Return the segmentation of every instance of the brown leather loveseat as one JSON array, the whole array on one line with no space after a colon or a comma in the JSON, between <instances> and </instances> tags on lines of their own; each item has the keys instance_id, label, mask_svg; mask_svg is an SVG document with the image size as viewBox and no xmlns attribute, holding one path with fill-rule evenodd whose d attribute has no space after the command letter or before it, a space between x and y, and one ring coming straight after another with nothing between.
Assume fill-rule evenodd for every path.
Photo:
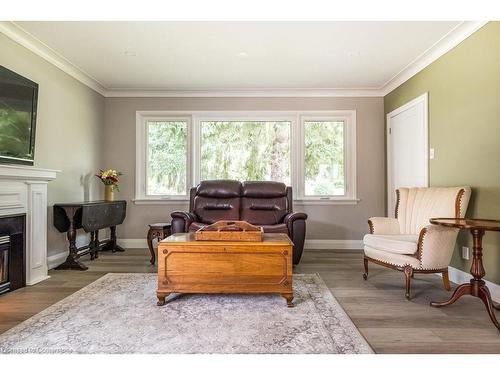
<instances>
[{"instance_id":1,"label":"brown leather loveseat","mask_svg":"<svg viewBox=\"0 0 500 375\"><path fill-rule=\"evenodd\" d=\"M201 182L197 187L190 189L190 201L189 212L183 212L177 211L172 213L172 233L195 231L206 225L221 220L243 220L263 228L265 233L286 233L294 243L293 258L293 263L298 265L303 251L305 236L307 215L303 213L296 213L292 211L292 188L278 182L242 182L231 180L208 180Z\"/></svg>"}]
</instances>

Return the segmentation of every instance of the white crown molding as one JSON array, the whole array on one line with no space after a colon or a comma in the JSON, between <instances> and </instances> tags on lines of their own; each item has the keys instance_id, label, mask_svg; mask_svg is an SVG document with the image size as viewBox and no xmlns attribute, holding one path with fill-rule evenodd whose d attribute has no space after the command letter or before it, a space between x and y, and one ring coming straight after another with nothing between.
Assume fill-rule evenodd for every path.
<instances>
[{"instance_id":1,"label":"white crown molding","mask_svg":"<svg viewBox=\"0 0 500 375\"><path fill-rule=\"evenodd\" d=\"M69 75L95 91L104 96L106 92L106 88L102 84L79 68L35 37L13 22L7 21L0 21L0 32L4 34L11 39L60 69Z\"/></svg>"},{"instance_id":2,"label":"white crown molding","mask_svg":"<svg viewBox=\"0 0 500 375\"><path fill-rule=\"evenodd\" d=\"M464 21L457 26L439 40L432 46L411 62L403 69L384 84L380 89L383 97L388 94L415 75L462 42L489 22L487 21Z\"/></svg>"},{"instance_id":3,"label":"white crown molding","mask_svg":"<svg viewBox=\"0 0 500 375\"><path fill-rule=\"evenodd\" d=\"M160 89L156 90L148 89L108 89L105 94L106 97L379 97L383 96L382 90L374 88L336 88L317 88L295 89L279 89L275 88L265 89L194 89L164 90Z\"/></svg>"},{"instance_id":4,"label":"white crown molding","mask_svg":"<svg viewBox=\"0 0 500 375\"><path fill-rule=\"evenodd\" d=\"M485 25L488 21L466 21L461 23L438 41L380 87L366 88L314 88L302 89L298 88L286 89L281 88L257 89L175 89L107 88L95 78L86 73L32 35L13 22L5 21L0 21L0 32L51 63L82 83L106 97L233 97L383 97L392 91L442 56Z\"/></svg>"}]
</instances>

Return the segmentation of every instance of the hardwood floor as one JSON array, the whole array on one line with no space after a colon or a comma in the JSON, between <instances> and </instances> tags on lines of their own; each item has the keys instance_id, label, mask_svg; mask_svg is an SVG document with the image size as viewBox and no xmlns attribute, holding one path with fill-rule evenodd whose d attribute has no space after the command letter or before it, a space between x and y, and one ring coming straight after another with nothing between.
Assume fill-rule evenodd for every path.
<instances>
[{"instance_id":1,"label":"hardwood floor","mask_svg":"<svg viewBox=\"0 0 500 375\"><path fill-rule=\"evenodd\" d=\"M450 294L444 290L440 277L433 275L417 275L412 284L412 301L406 301L404 297L403 274L371 264L367 282L362 279L362 251L344 250L306 250L301 264L294 269L294 273L319 273L325 282L361 332L377 353L500 353L500 334L492 324L481 301L472 297L465 297L455 304L445 308L439 309L428 306L431 300L445 300ZM101 253L99 259L94 261L84 260L89 267L89 271L50 271L51 278L37 285L25 288L0 296L0 333L9 329L109 272L156 272L156 267L149 265L149 251L145 249L131 249L123 253Z\"/></svg>"}]
</instances>

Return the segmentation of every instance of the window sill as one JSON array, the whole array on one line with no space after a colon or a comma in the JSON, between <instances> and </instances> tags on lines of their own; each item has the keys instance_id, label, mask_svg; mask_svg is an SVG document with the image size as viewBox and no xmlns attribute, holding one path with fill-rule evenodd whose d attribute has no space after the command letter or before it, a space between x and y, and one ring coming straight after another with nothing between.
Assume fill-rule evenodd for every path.
<instances>
[{"instance_id":1,"label":"window sill","mask_svg":"<svg viewBox=\"0 0 500 375\"><path fill-rule=\"evenodd\" d=\"M185 205L189 204L189 199L187 198L172 199L160 198L136 198L138 199L133 199L132 202L136 205Z\"/></svg>"},{"instance_id":2,"label":"window sill","mask_svg":"<svg viewBox=\"0 0 500 375\"><path fill-rule=\"evenodd\" d=\"M355 198L334 198L330 199L302 199L294 200L294 205L301 206L318 206L341 205L356 205L362 200Z\"/></svg>"},{"instance_id":3,"label":"window sill","mask_svg":"<svg viewBox=\"0 0 500 375\"><path fill-rule=\"evenodd\" d=\"M360 199L342 198L334 198L332 199L299 199L293 201L294 205L299 206L318 206L341 205L357 205L360 201ZM132 200L135 205L185 205L189 204L189 199L187 198L180 199L152 198L142 198L138 199L134 199Z\"/></svg>"}]
</instances>

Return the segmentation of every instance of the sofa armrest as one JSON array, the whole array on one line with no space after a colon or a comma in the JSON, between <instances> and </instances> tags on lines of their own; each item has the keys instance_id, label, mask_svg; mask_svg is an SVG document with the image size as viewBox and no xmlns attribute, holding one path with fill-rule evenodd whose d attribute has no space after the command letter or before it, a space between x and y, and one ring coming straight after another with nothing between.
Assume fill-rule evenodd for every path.
<instances>
[{"instance_id":1,"label":"sofa armrest","mask_svg":"<svg viewBox=\"0 0 500 375\"><path fill-rule=\"evenodd\" d=\"M387 234L385 235L394 234L400 234L400 227L399 222L396 218L378 217L373 217L368 220L369 229L371 234Z\"/></svg>"},{"instance_id":2,"label":"sofa armrest","mask_svg":"<svg viewBox=\"0 0 500 375\"><path fill-rule=\"evenodd\" d=\"M189 225L197 219L193 213L180 211L176 211L171 213L172 220L171 225L172 234L177 233L187 233L189 230Z\"/></svg>"},{"instance_id":3,"label":"sofa armrest","mask_svg":"<svg viewBox=\"0 0 500 375\"><path fill-rule=\"evenodd\" d=\"M431 224L424 227L420 232L418 243L417 257L421 262L422 269L440 269L448 267L453 254L458 233L458 229L445 227Z\"/></svg>"},{"instance_id":4,"label":"sofa armrest","mask_svg":"<svg viewBox=\"0 0 500 375\"><path fill-rule=\"evenodd\" d=\"M306 229L306 220L308 216L304 213L294 212L286 215L283 221L287 228L289 236L293 243L293 264L299 264L303 251L305 239Z\"/></svg>"},{"instance_id":5,"label":"sofa armrest","mask_svg":"<svg viewBox=\"0 0 500 375\"><path fill-rule=\"evenodd\" d=\"M306 215L308 214L298 212L294 212L286 215L283 222L288 226L289 223L291 223L296 220L306 220L308 216Z\"/></svg>"}]
</instances>

